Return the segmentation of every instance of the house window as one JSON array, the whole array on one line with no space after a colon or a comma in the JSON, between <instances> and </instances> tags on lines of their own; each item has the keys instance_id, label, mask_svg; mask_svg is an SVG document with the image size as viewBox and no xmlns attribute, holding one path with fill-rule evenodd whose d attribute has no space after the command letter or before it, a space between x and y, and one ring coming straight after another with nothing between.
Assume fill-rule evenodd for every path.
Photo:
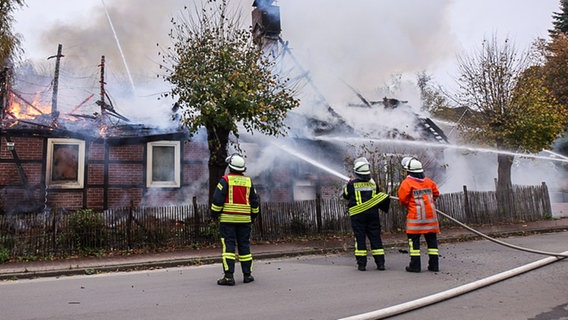
<instances>
[{"instance_id":1,"label":"house window","mask_svg":"<svg viewBox=\"0 0 568 320\"><path fill-rule=\"evenodd\" d=\"M294 186L293 193L294 201L312 200L316 199L316 188L315 184L311 181L307 180L299 180L297 181L296 181Z\"/></svg>"},{"instance_id":2,"label":"house window","mask_svg":"<svg viewBox=\"0 0 568 320\"><path fill-rule=\"evenodd\" d=\"M180 141L157 141L148 143L147 150L147 158L148 162L147 169L147 187L180 187Z\"/></svg>"},{"instance_id":3,"label":"house window","mask_svg":"<svg viewBox=\"0 0 568 320\"><path fill-rule=\"evenodd\" d=\"M83 188L84 184L85 141L73 139L48 139L47 161L46 180L48 188Z\"/></svg>"}]
</instances>

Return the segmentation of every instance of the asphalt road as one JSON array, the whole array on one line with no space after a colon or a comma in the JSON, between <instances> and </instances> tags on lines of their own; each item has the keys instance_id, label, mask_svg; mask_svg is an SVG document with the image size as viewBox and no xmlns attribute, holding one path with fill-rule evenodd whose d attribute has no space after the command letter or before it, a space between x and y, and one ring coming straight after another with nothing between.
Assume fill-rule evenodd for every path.
<instances>
[{"instance_id":1,"label":"asphalt road","mask_svg":"<svg viewBox=\"0 0 568 320\"><path fill-rule=\"evenodd\" d=\"M409 259L407 254L399 253L399 248L386 248L387 270L356 271L353 255L304 256L286 259L258 261L254 267L255 283L243 284L241 275L237 274L237 285L233 287L220 287L215 283L221 272L220 264L143 271L0 282L0 319L107 319L249 319L336 319L360 314L406 302L463 285L546 257L518 251L483 240L481 241L446 244L440 245L441 271L436 273L426 271L413 275L403 270ZM393 319L418 319L422 318L451 319L568 319L568 258L450 300L393 317ZM568 250L568 232L502 239L513 244L546 251L563 252Z\"/></svg>"}]
</instances>

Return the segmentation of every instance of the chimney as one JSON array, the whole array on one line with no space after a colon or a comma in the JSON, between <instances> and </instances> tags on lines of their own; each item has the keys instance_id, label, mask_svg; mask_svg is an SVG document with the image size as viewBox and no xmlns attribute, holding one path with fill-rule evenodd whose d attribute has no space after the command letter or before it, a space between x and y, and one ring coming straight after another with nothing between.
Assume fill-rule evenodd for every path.
<instances>
[{"instance_id":1,"label":"chimney","mask_svg":"<svg viewBox=\"0 0 568 320\"><path fill-rule=\"evenodd\" d=\"M265 51L275 50L271 46L277 46L281 31L280 16L280 7L273 5L276 0L256 0L252 3L254 8L252 12L252 30L254 43Z\"/></svg>"}]
</instances>

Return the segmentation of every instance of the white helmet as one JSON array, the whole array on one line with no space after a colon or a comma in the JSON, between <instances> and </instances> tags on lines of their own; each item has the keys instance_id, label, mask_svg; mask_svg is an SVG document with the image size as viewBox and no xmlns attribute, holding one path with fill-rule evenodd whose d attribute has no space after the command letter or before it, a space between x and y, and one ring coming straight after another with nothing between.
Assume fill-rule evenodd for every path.
<instances>
[{"instance_id":1,"label":"white helmet","mask_svg":"<svg viewBox=\"0 0 568 320\"><path fill-rule=\"evenodd\" d=\"M225 159L228 164L229 168L235 171L240 172L244 172L246 169L246 164L244 158L238 154L234 154Z\"/></svg>"},{"instance_id":2,"label":"white helmet","mask_svg":"<svg viewBox=\"0 0 568 320\"><path fill-rule=\"evenodd\" d=\"M355 159L353 169L356 174L363 175L368 175L372 172L370 172L370 167L369 163L367 159L363 157Z\"/></svg>"},{"instance_id":3,"label":"white helmet","mask_svg":"<svg viewBox=\"0 0 568 320\"><path fill-rule=\"evenodd\" d=\"M418 173L420 173L424 171L422 165L420 161L413 157L406 157L402 159L401 164L405 170L409 172Z\"/></svg>"}]
</instances>

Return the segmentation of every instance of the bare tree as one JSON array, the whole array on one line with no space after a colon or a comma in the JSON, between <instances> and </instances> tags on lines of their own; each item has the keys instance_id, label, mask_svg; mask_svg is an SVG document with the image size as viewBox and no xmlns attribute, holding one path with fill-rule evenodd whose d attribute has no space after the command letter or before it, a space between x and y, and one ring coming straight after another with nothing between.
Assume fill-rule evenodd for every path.
<instances>
[{"instance_id":1,"label":"bare tree","mask_svg":"<svg viewBox=\"0 0 568 320\"><path fill-rule=\"evenodd\" d=\"M460 76L458 80L458 94L455 99L461 107L467 108L472 112L460 122L460 129L471 141L512 152L537 152L550 145L562 130L566 118L553 97L545 87L543 78L540 73L532 71L530 51L519 53L508 39L500 44L495 36L489 41L483 41L482 49L468 56L460 57L458 63ZM498 160L497 191L507 191L512 187L511 171L514 155L507 153L499 153Z\"/></svg>"}]
</instances>

